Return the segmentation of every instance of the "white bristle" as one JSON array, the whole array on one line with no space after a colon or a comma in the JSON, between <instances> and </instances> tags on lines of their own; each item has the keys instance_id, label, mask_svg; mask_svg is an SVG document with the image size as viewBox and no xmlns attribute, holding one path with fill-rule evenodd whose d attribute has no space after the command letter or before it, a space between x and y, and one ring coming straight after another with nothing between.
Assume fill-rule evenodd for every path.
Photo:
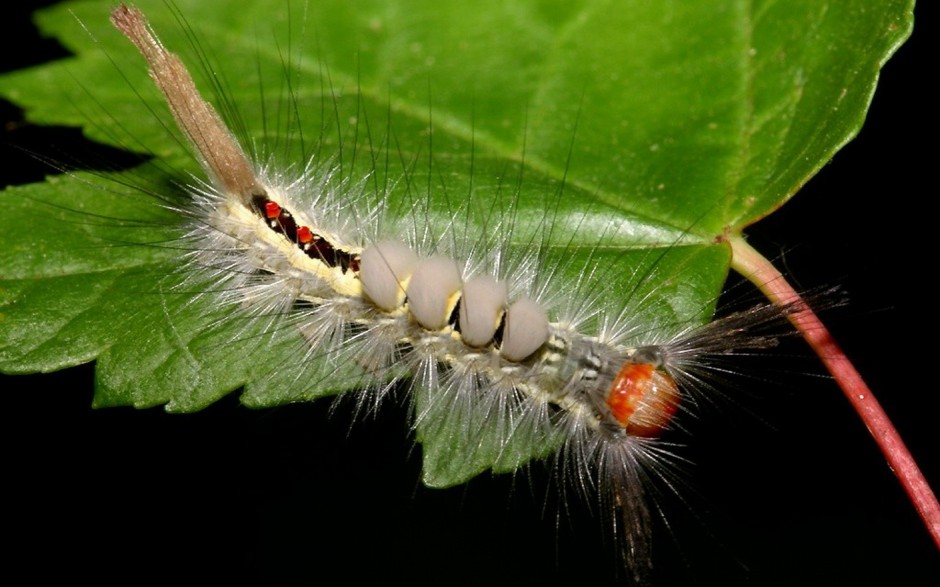
<instances>
[{"instance_id":1,"label":"white bristle","mask_svg":"<svg viewBox=\"0 0 940 587\"><path fill-rule=\"evenodd\" d=\"M504 312L508 294L508 285L504 282L500 282L490 276L484 275L470 279L464 284L462 296L460 301L459 320L461 336L465 343L473 347L482 347L492 341Z\"/></svg>"},{"instance_id":2,"label":"white bristle","mask_svg":"<svg viewBox=\"0 0 940 587\"><path fill-rule=\"evenodd\" d=\"M455 296L460 290L462 285L460 274L456 262L452 259L442 256L433 256L420 261L407 287L407 294L409 311L417 322L429 330L434 331L442 329L446 325L456 301Z\"/></svg>"},{"instance_id":3,"label":"white bristle","mask_svg":"<svg viewBox=\"0 0 940 587\"><path fill-rule=\"evenodd\" d=\"M360 278L364 292L381 310L392 311L402 306L404 302L406 287L418 263L418 257L411 248L398 241L384 241L363 249L360 262L361 269Z\"/></svg>"},{"instance_id":4,"label":"white bristle","mask_svg":"<svg viewBox=\"0 0 940 587\"><path fill-rule=\"evenodd\" d=\"M541 305L529 298L522 298L517 300L509 307L505 321L506 325L500 350L501 355L509 361L518 362L524 360L535 352L549 339L549 324L545 310Z\"/></svg>"}]
</instances>

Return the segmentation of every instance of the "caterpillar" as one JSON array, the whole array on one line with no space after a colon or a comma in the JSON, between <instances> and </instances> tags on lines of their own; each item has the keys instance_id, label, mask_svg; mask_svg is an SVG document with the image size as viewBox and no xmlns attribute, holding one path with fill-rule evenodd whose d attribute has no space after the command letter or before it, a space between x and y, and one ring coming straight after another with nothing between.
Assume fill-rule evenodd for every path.
<instances>
[{"instance_id":1,"label":"caterpillar","mask_svg":"<svg viewBox=\"0 0 940 587\"><path fill-rule=\"evenodd\" d=\"M254 212L256 217L263 220L268 213L268 204L272 203L283 209L287 209L293 216L302 216L304 213L302 205L297 207L286 205L282 202L268 198L265 200L252 201L252 206L248 208L250 212ZM282 216L282 212L277 212L274 216L268 219L269 226L273 221L274 227L270 229L270 234L261 232L267 237L278 238L284 239L286 233L290 232L283 227L287 224ZM231 307L240 303L245 303L234 301L243 298L245 287L241 287L240 284L233 287L229 284L225 284L221 289L222 296L231 296L231 300L226 301ZM364 334L358 329L370 327L375 322L371 318L367 320L361 320L347 331L343 331L342 338L360 336ZM403 345L410 345L411 341L409 336L397 336L390 339L397 341L394 352L399 353L409 353L405 356L411 356L412 350ZM378 367L373 366L366 368L367 378L373 381L377 380L381 381L384 377L375 373L377 368L381 374L381 370L385 368L385 364ZM426 243L418 247L417 238L411 238L414 242L410 244L399 243L388 246L399 247L404 246L403 248L407 249L427 247ZM315 342L317 346L323 346L323 338L309 333L303 334L307 340ZM197 265L207 267L213 267L218 265L218 261L215 257L215 261L203 259L196 260ZM676 363L669 364L667 360L667 364L671 369L676 369L675 374L668 377L682 379L682 372L678 368ZM309 228L312 226L318 226L321 224L310 220L306 220L298 225L302 228ZM458 328L455 329L457 342L467 347L463 339L462 331ZM703 355L707 355L708 347L703 348L700 344L695 347L698 352L699 360ZM459 326L459 320L460 312L458 308L456 311L444 312L448 319L456 313L458 318L454 325ZM483 342L493 343L493 348L499 350L502 340L498 340L488 339ZM759 338L744 338L741 342L752 341L757 341L758 347L765 343ZM669 344L650 345L653 350L659 350L669 348ZM564 406L560 406L553 404L552 410L559 409L563 415L568 413L564 410ZM355 192L356 186L345 185L345 192ZM215 205L209 205L206 209L200 210L200 214L209 212L211 209L215 209ZM205 255L207 251L211 251L213 247L203 246L199 248ZM299 307L293 308L302 312L310 310L309 306L304 308L302 303ZM349 266L353 261L347 262L346 273L355 273ZM515 296L511 295L507 296L507 305L510 300L518 299L518 292ZM454 367L446 365L446 359L444 362L446 370L445 372L449 372ZM317 256L323 255L323 247L317 249ZM303 240L295 232L293 240ZM371 340L377 340L374 333L367 337ZM720 322L711 328L721 329ZM215 234L219 234L213 227L208 227ZM362 254L370 249L363 249L357 254ZM455 261L453 256L445 257L451 261ZM405 371L413 371L415 367L411 366ZM202 188L208 192L208 184ZM638 352L638 349L628 349L632 352ZM418 414L419 422L421 417L420 408ZM339 268L340 273L344 273L341 266ZM272 315L281 311L279 309L277 312L271 311ZM284 365L292 362L293 358L291 361L285 361ZM656 361L662 361L662 358L656 358ZM328 239L328 242L334 242L333 239ZM466 354L469 352L465 350L461 353ZM340 262L336 265L343 265L343 262ZM250 282L250 285L255 285L255 282ZM676 340L683 340L681 336ZM199 285L203 287L205 284L200 283ZM376 392L372 395L377 395L380 393ZM324 168L317 171L323 172ZM353 259L352 254L348 259ZM379 256L385 258L385 254ZM728 341L724 341L724 344L728 344ZM443 357L447 358L447 352ZM526 263L520 262L521 266ZM390 379L395 376L389 375ZM721 350L726 350L723 346ZM668 373L668 371L663 371L663 373ZM667 378L667 388L669 385ZM723 329L718 331L725 332ZM198 213L192 216L198 216ZM414 243L414 247L410 246ZM406 316L410 316L409 312ZM471 259L474 256L470 255ZM426 331L426 328L421 329ZM494 334L494 339L497 338ZM523 361L526 359L523 356ZM361 297L357 295L356 298ZM206 196L207 194L201 194ZM651 353L654 355L657 353ZM357 367L361 366L357 364ZM328 335L326 338L329 339Z\"/></svg>"},{"instance_id":2,"label":"caterpillar","mask_svg":"<svg viewBox=\"0 0 940 587\"><path fill-rule=\"evenodd\" d=\"M461 268L454 259L441 253L417 255L412 244L370 236L363 248L335 212L351 215L348 203L331 198L330 186L313 172L282 187L259 174L212 108L201 99L182 62L158 41L141 11L121 5L112 15L112 23L137 47L148 63L149 71L211 182L193 192L196 223L188 235L195 251L188 262L199 269L198 279L221 284L223 305L242 306L268 320L296 307L292 320L311 348L292 360L299 370L289 385L322 387L353 363L373 380L372 393L381 397L398 380L397 370L411 374L418 434L446 436L449 448L425 461L449 469L479 468L476 459L497 470L519 467L515 438L540 445L562 445L559 469L586 493L599 492L601 509L610 511L624 560L633 566L633 580L642 581L647 562L647 518L642 505L642 470L665 458L660 448L643 440L661 435L678 409L680 394L675 378L687 373L685 354L718 354L770 344L763 336L737 336L747 326L780 316L780 308L770 307L726 318L661 345L625 346L625 318L610 320L606 330L587 336L578 330L585 318L552 321L536 294L509 296L521 286L509 277L528 273L526 258L498 277L483 271L474 276L470 260ZM314 202L306 215L299 201L308 193ZM304 366L323 356L325 364L309 371ZM288 324L274 324L273 329L290 331ZM322 220L333 215L335 228Z\"/></svg>"}]
</instances>

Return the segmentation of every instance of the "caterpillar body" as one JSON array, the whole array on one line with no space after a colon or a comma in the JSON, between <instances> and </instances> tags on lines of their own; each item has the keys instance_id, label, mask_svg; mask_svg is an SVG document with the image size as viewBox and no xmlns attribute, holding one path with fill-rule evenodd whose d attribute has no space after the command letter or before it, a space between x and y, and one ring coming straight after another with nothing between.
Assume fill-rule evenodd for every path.
<instances>
[{"instance_id":1,"label":"caterpillar body","mask_svg":"<svg viewBox=\"0 0 940 587\"><path fill-rule=\"evenodd\" d=\"M290 315L275 329L300 332L305 342L291 386L319 387L349 365L362 372L359 405L368 412L407 373L419 434L449 425L452 448L440 459L446 468L468 469L484 445L496 446L488 464L495 470L512 470L523 463L513 446L517 438L559 451L559 468L582 492L598 496L603 511L610 511L621 552L634 580L641 583L648 572L648 515L642 502L645 471L663 467L668 451L654 442L670 425L681 404L680 384L695 385L694 369L708 365L708 357L774 345L775 338L748 333L748 328L785 317L787 308L764 306L684 331L667 341L655 341L662 333L647 333L648 344L633 346L625 341L638 338L628 315L558 319L538 281L546 263L536 255L514 259L497 240L497 250L473 250L461 261L439 249L447 237L412 234L409 241L382 239L378 225L382 210L354 213L354 186L332 189L322 176L330 173L317 165L281 185L259 173L212 107L201 98L182 61L164 48L139 10L121 5L112 15L112 23L137 46L210 181L193 192L193 204L185 213L194 220L187 235L191 281L214 284L221 301L263 321ZM588 319L603 326L593 333L583 332ZM311 382L304 364L318 364Z\"/></svg>"}]
</instances>

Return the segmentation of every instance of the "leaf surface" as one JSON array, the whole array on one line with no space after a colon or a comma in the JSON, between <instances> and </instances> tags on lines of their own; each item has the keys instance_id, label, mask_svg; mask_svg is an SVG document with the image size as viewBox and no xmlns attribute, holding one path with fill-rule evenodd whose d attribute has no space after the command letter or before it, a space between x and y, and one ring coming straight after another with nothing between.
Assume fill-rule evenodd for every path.
<instances>
[{"instance_id":1,"label":"leaf surface","mask_svg":"<svg viewBox=\"0 0 940 587\"><path fill-rule=\"evenodd\" d=\"M860 130L880 68L911 31L913 1L557 2L326 1L276 10L267 2L238 2L237 9L219 10L217 3L177 1L184 23L163 2L138 2L169 49L181 54L238 135L271 164L301 169L309 156L338 165L342 176L387 200L391 214L407 218L420 202L431 226L447 226L462 209L457 238L472 240L497 225L520 249L538 243L560 260L556 279L573 283L591 266L620 299L591 301L618 308L632 299L647 299L637 320L667 326L708 319L729 267L729 252L715 239L741 230L781 205ZM108 177L78 173L4 191L0 256L0 369L12 373L53 370L98 359L96 405L166 406L173 411L194 411L243 386L246 405L269 406L337 393L360 383L353 374L333 376L328 364L311 368L331 382L314 389L292 385L289 377L258 379L256 365L276 365L290 371L290 333L249 332L206 297L178 286L180 220L164 207L185 197L176 183L201 176L136 53L106 21L111 3L82 2L41 13L40 24L78 57L0 77L0 93L24 107L33 123L82 126L90 139L154 156L142 167ZM488 468L508 470L552 448L524 438L506 452L498 431L488 434L473 458L455 464L449 428L419 424L418 437L425 445L425 481L432 485L452 485Z\"/></svg>"}]
</instances>

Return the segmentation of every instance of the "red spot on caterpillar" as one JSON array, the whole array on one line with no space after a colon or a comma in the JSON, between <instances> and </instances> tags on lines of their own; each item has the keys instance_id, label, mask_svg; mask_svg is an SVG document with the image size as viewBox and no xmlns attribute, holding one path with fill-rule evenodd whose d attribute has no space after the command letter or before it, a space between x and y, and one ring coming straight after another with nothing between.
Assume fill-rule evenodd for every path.
<instances>
[{"instance_id":1,"label":"red spot on caterpillar","mask_svg":"<svg viewBox=\"0 0 940 587\"><path fill-rule=\"evenodd\" d=\"M313 239L313 235L311 231L307 226L301 226L297 228L296 234L297 236L297 241L302 244L310 243Z\"/></svg>"},{"instance_id":2,"label":"red spot on caterpillar","mask_svg":"<svg viewBox=\"0 0 940 587\"><path fill-rule=\"evenodd\" d=\"M270 201L264 202L264 213L266 218L271 219L276 219L280 215L281 211L280 206L276 202Z\"/></svg>"},{"instance_id":3,"label":"red spot on caterpillar","mask_svg":"<svg viewBox=\"0 0 940 587\"><path fill-rule=\"evenodd\" d=\"M607 404L613 416L626 430L629 435L652 438L661 435L677 411L679 400L679 389L671 376L648 363L635 363L627 362L621 369L610 388L607 399Z\"/></svg>"}]
</instances>

